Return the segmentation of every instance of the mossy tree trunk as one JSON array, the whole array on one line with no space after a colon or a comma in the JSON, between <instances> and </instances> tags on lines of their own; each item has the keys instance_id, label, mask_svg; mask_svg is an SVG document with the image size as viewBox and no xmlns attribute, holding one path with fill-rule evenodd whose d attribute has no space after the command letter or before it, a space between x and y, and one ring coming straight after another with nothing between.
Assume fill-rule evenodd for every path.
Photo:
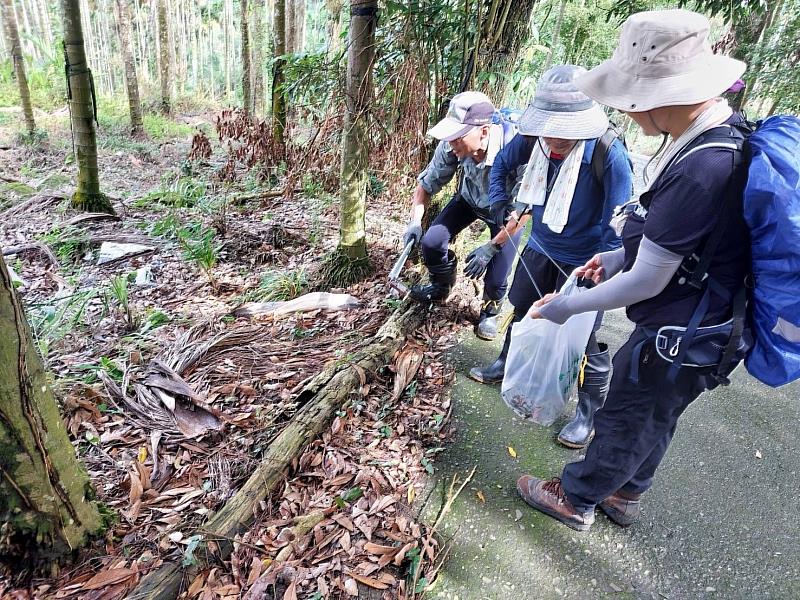
<instances>
[{"instance_id":1,"label":"mossy tree trunk","mask_svg":"<svg viewBox=\"0 0 800 600\"><path fill-rule=\"evenodd\" d=\"M367 261L366 231L365 226L366 194L368 179L368 155L369 151L368 120L373 88L371 75L375 54L375 33L377 17L377 0L351 0L351 9L348 48L348 60L345 97L346 105L342 143L341 186L341 209L339 251L353 261Z\"/></svg>"},{"instance_id":2,"label":"mossy tree trunk","mask_svg":"<svg viewBox=\"0 0 800 600\"><path fill-rule=\"evenodd\" d=\"M14 70L14 75L17 81L20 97L20 101L27 131L31 136L36 129L22 51L14 8L12 0L2 0L0 3L7 41L9 47Z\"/></svg>"},{"instance_id":3,"label":"mossy tree trunk","mask_svg":"<svg viewBox=\"0 0 800 600\"><path fill-rule=\"evenodd\" d=\"M131 35L129 0L116 0L120 44L123 56L126 88L129 106L131 125L131 134L135 137L144 137L144 131L134 51Z\"/></svg>"},{"instance_id":4,"label":"mossy tree trunk","mask_svg":"<svg viewBox=\"0 0 800 600\"><path fill-rule=\"evenodd\" d=\"M252 109L251 63L250 51L249 28L248 0L241 0L241 46L242 76L243 108L246 114L250 114Z\"/></svg>"},{"instance_id":5,"label":"mossy tree trunk","mask_svg":"<svg viewBox=\"0 0 800 600\"><path fill-rule=\"evenodd\" d=\"M284 71L286 48L286 13L284 0L275 0L274 5L273 32L273 73L271 97L272 101L272 119L274 140L280 144L284 143L284 134L286 126L286 114L287 108L284 87Z\"/></svg>"},{"instance_id":6,"label":"mossy tree trunk","mask_svg":"<svg viewBox=\"0 0 800 600\"><path fill-rule=\"evenodd\" d=\"M171 55L169 45L169 33L167 15L167 0L158 0L157 13L157 22L159 45L160 86L161 90L161 110L163 114L168 115L171 111L171 63L170 59Z\"/></svg>"},{"instance_id":7,"label":"mossy tree trunk","mask_svg":"<svg viewBox=\"0 0 800 600\"><path fill-rule=\"evenodd\" d=\"M93 212L105 212L113 214L113 209L109 200L100 190L96 137L95 104L91 71L86 58L79 0L61 0L64 37L64 50L67 69L67 87L76 162L78 166L77 188L72 198L72 207Z\"/></svg>"},{"instance_id":8,"label":"mossy tree trunk","mask_svg":"<svg viewBox=\"0 0 800 600\"><path fill-rule=\"evenodd\" d=\"M24 313L4 261L0 257L0 335L3 341L0 345L0 520L3 524L0 539L0 560L22 575L48 566L50 562L83 545L91 534L98 532L102 523L97 505L88 498L90 490L88 476L76 458L54 397L48 385L42 362L34 347Z\"/></svg>"}]
</instances>

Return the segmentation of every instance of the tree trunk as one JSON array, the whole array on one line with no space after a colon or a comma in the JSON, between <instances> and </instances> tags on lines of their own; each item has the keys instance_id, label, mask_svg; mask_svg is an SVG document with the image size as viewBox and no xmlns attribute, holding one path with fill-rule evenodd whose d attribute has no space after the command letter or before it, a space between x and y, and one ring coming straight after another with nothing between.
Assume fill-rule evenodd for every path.
<instances>
[{"instance_id":1,"label":"tree trunk","mask_svg":"<svg viewBox=\"0 0 800 600\"><path fill-rule=\"evenodd\" d=\"M252 61L253 77L252 107L254 114L263 114L264 106L264 74L263 70L264 52L264 17L267 3L263 0L256 0L252 13L253 35Z\"/></svg>"},{"instance_id":2,"label":"tree trunk","mask_svg":"<svg viewBox=\"0 0 800 600\"><path fill-rule=\"evenodd\" d=\"M8 565L28 573L36 566L48 567L50 562L83 545L89 536L101 530L101 518L96 504L87 497L90 490L88 476L77 459L59 412L57 403L49 388L42 362L34 347L24 313L4 261L0 258L0 330L3 342L0 346L0 488L0 519L3 524L3 534L0 538L0 557Z\"/></svg>"},{"instance_id":3,"label":"tree trunk","mask_svg":"<svg viewBox=\"0 0 800 600\"><path fill-rule=\"evenodd\" d=\"M158 0L157 13L157 22L159 47L160 67L161 105L161 110L163 114L168 115L171 111L171 83L170 79L171 73L169 39L169 35L166 0Z\"/></svg>"},{"instance_id":4,"label":"tree trunk","mask_svg":"<svg viewBox=\"0 0 800 600\"><path fill-rule=\"evenodd\" d=\"M305 46L305 37L306 29L305 25L306 15L306 9L305 0L294 0L295 9L295 16L294 46L293 53L302 53Z\"/></svg>"},{"instance_id":5,"label":"tree trunk","mask_svg":"<svg viewBox=\"0 0 800 600\"><path fill-rule=\"evenodd\" d=\"M558 16L557 16L554 28L550 47L550 51L544 64L543 71L549 70L553 62L554 56L558 48L558 46L567 0L561 0Z\"/></svg>"},{"instance_id":6,"label":"tree trunk","mask_svg":"<svg viewBox=\"0 0 800 600\"><path fill-rule=\"evenodd\" d=\"M375 54L375 39L377 0L351 0L351 9L348 50L348 60L345 99L346 105L342 143L341 186L341 216L339 250L352 260L367 260L365 221L369 144L368 131L368 112L372 98L372 79L371 75Z\"/></svg>"},{"instance_id":7,"label":"tree trunk","mask_svg":"<svg viewBox=\"0 0 800 600\"><path fill-rule=\"evenodd\" d=\"M97 157L95 100L93 90L92 75L86 59L80 9L80 0L61 0L64 37L64 50L67 73L67 87L75 156L78 167L77 189L72 197L72 207L91 212L114 212L109 200L100 190L99 174Z\"/></svg>"},{"instance_id":8,"label":"tree trunk","mask_svg":"<svg viewBox=\"0 0 800 600\"><path fill-rule=\"evenodd\" d=\"M461 86L462 90L474 88L477 75L483 80L482 89L499 105L503 100L508 75L519 66L518 58L520 50L529 38L531 13L539 0L485 0L476 4L479 27L474 38L469 60Z\"/></svg>"},{"instance_id":9,"label":"tree trunk","mask_svg":"<svg viewBox=\"0 0 800 600\"><path fill-rule=\"evenodd\" d=\"M242 79L243 107L245 114L250 114L252 108L251 73L249 29L248 0L241 0L241 45Z\"/></svg>"},{"instance_id":10,"label":"tree trunk","mask_svg":"<svg viewBox=\"0 0 800 600\"><path fill-rule=\"evenodd\" d=\"M116 0L119 33L125 71L125 79L131 123L131 135L135 137L142 137L144 132L137 75L130 25L131 21L128 0Z\"/></svg>"},{"instance_id":11,"label":"tree trunk","mask_svg":"<svg viewBox=\"0 0 800 600\"><path fill-rule=\"evenodd\" d=\"M284 71L286 48L286 23L285 4L284 0L276 0L274 4L273 35L273 73L271 98L272 102L273 139L280 144L284 144L284 134L286 126L286 98L284 90Z\"/></svg>"},{"instance_id":12,"label":"tree trunk","mask_svg":"<svg viewBox=\"0 0 800 600\"><path fill-rule=\"evenodd\" d=\"M34 119L29 89L26 75L23 55L12 0L1 0L0 7L2 11L6 35L11 51L10 52L14 70L14 75L17 81L20 97L20 102L28 134L32 135L35 131L36 127Z\"/></svg>"},{"instance_id":13,"label":"tree trunk","mask_svg":"<svg viewBox=\"0 0 800 600\"><path fill-rule=\"evenodd\" d=\"M341 48L341 43L342 19L341 14L343 6L343 0L325 0L325 5L329 14L329 19L327 28L328 46L328 55L331 56L337 54Z\"/></svg>"},{"instance_id":14,"label":"tree trunk","mask_svg":"<svg viewBox=\"0 0 800 600\"><path fill-rule=\"evenodd\" d=\"M286 32L285 36L286 54L291 54L296 52L297 19L296 18L296 0L284 0L285 8L285 25L284 25Z\"/></svg>"}]
</instances>

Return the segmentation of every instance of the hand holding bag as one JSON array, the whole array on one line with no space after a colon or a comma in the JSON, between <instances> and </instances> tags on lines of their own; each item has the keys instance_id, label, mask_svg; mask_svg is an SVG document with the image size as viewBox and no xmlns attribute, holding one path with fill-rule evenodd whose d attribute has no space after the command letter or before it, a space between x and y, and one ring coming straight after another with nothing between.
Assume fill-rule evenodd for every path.
<instances>
[{"instance_id":1,"label":"hand holding bag","mask_svg":"<svg viewBox=\"0 0 800 600\"><path fill-rule=\"evenodd\" d=\"M597 311L573 315L562 326L543 319L525 318L514 327L501 391L503 399L519 416L545 426L552 424L561 414L579 374L587 343L597 316ZM586 292L585 288L577 287L575 277L571 275L559 293L567 295Z\"/></svg>"}]
</instances>

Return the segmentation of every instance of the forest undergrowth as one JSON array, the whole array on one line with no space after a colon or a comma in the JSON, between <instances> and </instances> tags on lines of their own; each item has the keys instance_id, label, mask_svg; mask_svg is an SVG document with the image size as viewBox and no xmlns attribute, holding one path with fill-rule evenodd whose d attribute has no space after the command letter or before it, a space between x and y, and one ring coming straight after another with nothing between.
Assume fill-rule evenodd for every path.
<instances>
[{"instance_id":1,"label":"forest undergrowth","mask_svg":"<svg viewBox=\"0 0 800 600\"><path fill-rule=\"evenodd\" d=\"M67 427L109 517L108 530L69 565L20 588L13 584L29 575L24 568L0 584L0 592L11 598L124 598L145 574L167 560L200 565L198 552L213 552L214 542L201 546L203 522L237 492L271 442L301 406L298 393L311 378L330 364L345 364L401 303L390 297L386 277L397 254L407 208L408 178L394 180L386 165L370 177L367 225L372 272L369 278L343 289L318 289L318 269L337 244L338 123L334 118L312 131L294 132L307 143L283 149L272 144L265 126L234 111L156 117L145 123L148 139L131 140L113 119L101 124L99 148L103 186L118 216L82 214L69 208L68 194L74 183L69 132L65 115L47 114L49 137L35 148L14 139L16 113L6 112L1 119L0 243L15 273L38 346L52 374ZM234 542L233 556L184 582L182 598L258 598L417 597L432 581L444 554L435 533L419 520L419 492L448 436L449 401L445 387L454 374L442 356L460 328L476 317L479 303L474 286L463 285L446 306L435 308L386 369L366 377L323 436L296 458L281 490L257 513L255 526ZM348 294L359 300L355 309L333 311L314 310L271 316L241 316L240 306L292 300L312 290Z\"/></svg>"}]
</instances>

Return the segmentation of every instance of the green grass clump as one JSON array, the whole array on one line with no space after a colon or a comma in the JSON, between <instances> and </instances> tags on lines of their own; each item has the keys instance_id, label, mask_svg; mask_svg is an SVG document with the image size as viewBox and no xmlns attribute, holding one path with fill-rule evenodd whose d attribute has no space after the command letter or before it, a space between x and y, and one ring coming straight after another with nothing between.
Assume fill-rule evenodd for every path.
<instances>
[{"instance_id":1,"label":"green grass clump","mask_svg":"<svg viewBox=\"0 0 800 600\"><path fill-rule=\"evenodd\" d=\"M269 271L262 276L258 287L247 294L243 301L261 301L266 302L291 300L303 294L308 289L308 281L305 269L301 268L287 272Z\"/></svg>"},{"instance_id":2,"label":"green grass clump","mask_svg":"<svg viewBox=\"0 0 800 600\"><path fill-rule=\"evenodd\" d=\"M150 113L143 116L143 122L145 133L154 140L159 141L174 138L185 138L192 135L196 129L186 124L177 122L163 115Z\"/></svg>"}]
</instances>

